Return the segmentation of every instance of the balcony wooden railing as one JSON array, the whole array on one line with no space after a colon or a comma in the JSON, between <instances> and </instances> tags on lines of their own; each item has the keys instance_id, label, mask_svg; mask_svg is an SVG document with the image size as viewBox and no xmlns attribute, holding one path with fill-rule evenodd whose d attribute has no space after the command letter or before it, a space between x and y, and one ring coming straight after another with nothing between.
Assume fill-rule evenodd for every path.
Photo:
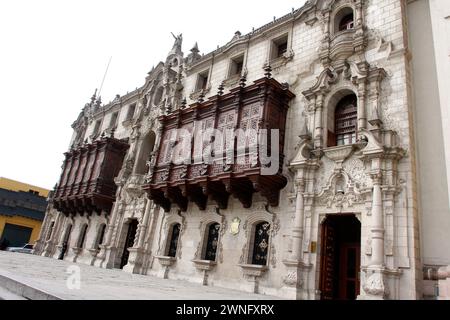
<instances>
[{"instance_id":1,"label":"balcony wooden railing","mask_svg":"<svg viewBox=\"0 0 450 320\"><path fill-rule=\"evenodd\" d=\"M242 83L225 95L221 92L205 101L199 101L186 108L182 108L168 115L159 117L162 127L161 143L150 170L151 174L147 184L143 187L148 193L151 199L168 211L173 203L185 212L189 201L196 203L201 210L205 209L208 197L217 202L219 208L226 208L229 196L233 195L248 209L251 205L253 193L260 192L272 206L278 206L279 192L288 182L282 173L285 128L288 104L294 95L288 88L270 77L270 72L266 77L255 81L252 85L246 86ZM270 129L278 129L279 136L278 166L273 174L266 176L263 172L265 163L260 157L261 146L258 142L258 136L265 128L270 135ZM230 140L214 136L206 137L211 140L198 139L199 133L209 129L215 129L223 134L227 130L252 129L259 133L246 141L236 137ZM180 163L175 146L185 144L186 136L191 148L183 151L182 156L190 155L192 161ZM217 157L212 161L206 161L202 154L207 146L215 143L216 147L210 155ZM269 146L274 143L269 139ZM250 148L251 144L257 148Z\"/></svg>"},{"instance_id":2,"label":"balcony wooden railing","mask_svg":"<svg viewBox=\"0 0 450 320\"><path fill-rule=\"evenodd\" d=\"M96 212L99 214L103 211L108 214L115 199L116 186L114 180L120 171L125 154L128 148L128 144L122 141L108 137L102 137L90 144L86 144L75 148L66 153L61 178L54 195L53 200L54 206L66 215L80 213L80 214Z\"/></svg>"}]
</instances>

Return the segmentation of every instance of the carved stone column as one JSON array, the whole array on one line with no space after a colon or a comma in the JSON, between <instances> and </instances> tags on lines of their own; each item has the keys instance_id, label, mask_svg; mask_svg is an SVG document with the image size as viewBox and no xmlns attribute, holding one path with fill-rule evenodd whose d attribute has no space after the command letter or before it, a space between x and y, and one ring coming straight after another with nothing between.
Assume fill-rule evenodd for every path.
<instances>
[{"instance_id":1,"label":"carved stone column","mask_svg":"<svg viewBox=\"0 0 450 320\"><path fill-rule=\"evenodd\" d=\"M137 236L133 248L128 248L129 253L130 251L128 262L126 266L125 265L123 269L125 272L139 274L137 273L142 273L142 268L145 252L145 239L147 232L149 219L153 206L153 202L147 199L146 200L145 210L141 220L138 226L137 233L136 231Z\"/></svg>"},{"instance_id":2,"label":"carved stone column","mask_svg":"<svg viewBox=\"0 0 450 320\"><path fill-rule=\"evenodd\" d=\"M384 235L385 231L384 227L383 210L381 187L381 172L373 172L371 176L373 183L372 215L372 224L371 228L372 240L372 251L371 266L382 267L385 265L384 258Z\"/></svg>"},{"instance_id":3,"label":"carved stone column","mask_svg":"<svg viewBox=\"0 0 450 320\"><path fill-rule=\"evenodd\" d=\"M372 159L372 168L371 177L373 182L372 211L371 232L372 254L369 267L364 268L365 274L363 285L365 295L360 296L359 299L381 300L387 298L389 291L385 281L385 275L387 271L385 264L385 252L384 248L385 242L385 233L384 224L382 195L381 186L382 178L381 169L381 158Z\"/></svg>"},{"instance_id":4,"label":"carved stone column","mask_svg":"<svg viewBox=\"0 0 450 320\"><path fill-rule=\"evenodd\" d=\"M294 222L291 233L292 245L292 251L288 258L283 260L283 263L286 267L286 274L283 278L283 284L282 293L283 297L291 299L308 299L308 289L305 284L307 281L308 273L311 269L312 265L308 263L305 263L303 255L304 250L303 246L304 228L305 202L305 198L312 187L308 181L312 174L319 166L316 158L311 158L311 151L313 148L310 135L305 134L300 136L302 140L297 154L290 164L290 169L295 172L296 178L296 200Z\"/></svg>"},{"instance_id":5,"label":"carved stone column","mask_svg":"<svg viewBox=\"0 0 450 320\"><path fill-rule=\"evenodd\" d=\"M294 226L292 229L292 254L291 259L295 261L301 261L302 257L302 244L304 229L303 223L304 217L304 198L303 194L305 187L305 183L303 179L297 181L297 185L296 206L295 213Z\"/></svg>"},{"instance_id":6,"label":"carved stone column","mask_svg":"<svg viewBox=\"0 0 450 320\"><path fill-rule=\"evenodd\" d=\"M382 69L372 69L369 76L370 90L370 94L369 96L370 100L370 104L369 123L376 129L380 129L382 124L380 108L380 99L381 81L385 78L386 72ZM376 139L380 139L380 135L379 132L372 132L378 138Z\"/></svg>"},{"instance_id":7,"label":"carved stone column","mask_svg":"<svg viewBox=\"0 0 450 320\"><path fill-rule=\"evenodd\" d=\"M62 213L57 213L57 215L55 221L54 230L52 234L49 239L42 239L43 241L43 250L41 254L41 256L51 257L54 254L58 240L58 236L65 233L63 229L61 233L60 231L63 225L64 219L64 217Z\"/></svg>"},{"instance_id":8,"label":"carved stone column","mask_svg":"<svg viewBox=\"0 0 450 320\"><path fill-rule=\"evenodd\" d=\"M331 61L330 56L329 58L330 37L330 13L331 13L329 9L327 9L327 10L323 12L323 27L324 25L323 33L323 37L319 55L321 62L324 66L324 67L328 67L330 65Z\"/></svg>"},{"instance_id":9,"label":"carved stone column","mask_svg":"<svg viewBox=\"0 0 450 320\"><path fill-rule=\"evenodd\" d=\"M151 211L153 207L153 202L149 201L151 200L146 199L146 207L143 219L142 225L139 225L138 228L140 229L138 242L138 246L139 248L143 248L145 239L146 232L148 227L148 223Z\"/></svg>"},{"instance_id":10,"label":"carved stone column","mask_svg":"<svg viewBox=\"0 0 450 320\"><path fill-rule=\"evenodd\" d=\"M363 79L359 82L358 87L358 111L357 109L358 117L358 129L366 129L367 127L367 123L366 102L366 98L365 100L366 92L366 81L367 80Z\"/></svg>"},{"instance_id":11,"label":"carved stone column","mask_svg":"<svg viewBox=\"0 0 450 320\"><path fill-rule=\"evenodd\" d=\"M361 1L357 1L356 5L355 16L355 22L356 27L362 27L363 25L363 18L364 16L362 7L362 3Z\"/></svg>"},{"instance_id":12,"label":"carved stone column","mask_svg":"<svg viewBox=\"0 0 450 320\"><path fill-rule=\"evenodd\" d=\"M162 137L163 130L163 126L161 125L160 125L157 130L156 136L155 138L154 151L152 151L150 160L148 164L149 168L148 173L146 179L148 183L151 179L153 175L154 169L156 165L157 159L157 150L159 149Z\"/></svg>"},{"instance_id":13,"label":"carved stone column","mask_svg":"<svg viewBox=\"0 0 450 320\"><path fill-rule=\"evenodd\" d=\"M108 222L106 234L106 240L104 244L100 245L100 251L98 255L96 260L95 265L104 268L113 268L114 264L115 256L117 252L117 248L114 246L116 230L118 227L117 223L117 219L119 214L123 209L123 204L121 200L117 200L113 205L112 214L110 221ZM122 185L118 184L118 192L115 194L119 195L122 189Z\"/></svg>"},{"instance_id":14,"label":"carved stone column","mask_svg":"<svg viewBox=\"0 0 450 320\"><path fill-rule=\"evenodd\" d=\"M323 112L323 103L324 103L322 94L317 97L316 103L315 120L315 129L314 144L315 148L317 148L321 149L323 146L323 126L322 122Z\"/></svg>"}]
</instances>

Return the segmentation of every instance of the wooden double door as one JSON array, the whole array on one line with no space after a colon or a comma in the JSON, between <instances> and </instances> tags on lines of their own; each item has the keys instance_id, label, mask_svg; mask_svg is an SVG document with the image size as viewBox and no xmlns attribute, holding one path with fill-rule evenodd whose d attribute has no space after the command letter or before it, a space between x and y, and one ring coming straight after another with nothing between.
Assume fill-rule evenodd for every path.
<instances>
[{"instance_id":1,"label":"wooden double door","mask_svg":"<svg viewBox=\"0 0 450 320\"><path fill-rule=\"evenodd\" d=\"M354 215L331 215L327 217L322 226L321 259L320 281L321 299L326 300L355 300L359 294L360 290L360 273L361 237L361 227L360 223Z\"/></svg>"}]
</instances>

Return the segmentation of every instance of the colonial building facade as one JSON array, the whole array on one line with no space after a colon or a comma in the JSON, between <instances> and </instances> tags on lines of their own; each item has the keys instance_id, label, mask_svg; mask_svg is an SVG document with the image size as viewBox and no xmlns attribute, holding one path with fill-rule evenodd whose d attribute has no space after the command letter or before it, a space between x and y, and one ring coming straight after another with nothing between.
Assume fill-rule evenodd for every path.
<instances>
[{"instance_id":1,"label":"colonial building facade","mask_svg":"<svg viewBox=\"0 0 450 320\"><path fill-rule=\"evenodd\" d=\"M425 128L419 128L415 119L419 109L425 108L416 78L422 79L414 65L420 65L418 59L435 59L429 56L416 58L413 48L420 50L422 38L413 31L411 16L432 22L433 1L369 0L309 0L303 7L245 35L236 32L229 43L208 54L200 55L197 43L186 56L182 51L182 35L178 35L166 59L150 71L143 86L105 105L95 94L73 124L74 134L64 163L60 180L53 193L35 254L106 268L120 268L126 272L178 279L294 299L421 299L434 294L435 277L423 274L436 274L439 268L450 263L448 239L443 235L450 220L448 192L444 191L435 217L427 208L429 200L421 195L421 177L426 177L425 167L431 164L421 150L433 142L416 138L429 126L446 127L441 123L427 123L427 118L421 118ZM442 176L440 184L448 188L448 163L444 160L430 170ZM229 131L253 132L257 135L226 136ZM430 219L442 219L436 224L422 224L425 215ZM447 150L443 141L432 148ZM430 109L444 110L437 101ZM433 248L433 259L428 259L428 248ZM442 131L436 135L442 141Z\"/></svg>"}]
</instances>

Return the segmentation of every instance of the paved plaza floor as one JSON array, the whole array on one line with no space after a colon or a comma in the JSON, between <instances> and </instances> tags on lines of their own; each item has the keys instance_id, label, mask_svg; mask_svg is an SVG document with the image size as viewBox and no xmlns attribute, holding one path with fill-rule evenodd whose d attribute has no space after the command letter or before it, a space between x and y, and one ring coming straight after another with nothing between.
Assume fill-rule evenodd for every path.
<instances>
[{"instance_id":1,"label":"paved plaza floor","mask_svg":"<svg viewBox=\"0 0 450 320\"><path fill-rule=\"evenodd\" d=\"M120 270L110 269L105 269L27 254L0 251L0 299L19 299L24 297L40 299L89 300L210 300L269 300L278 298L268 296L248 293L224 288L205 286L181 280L170 280L149 276L129 274ZM76 283L67 279L71 276L68 272L70 266L78 266L80 271L80 288L76 289ZM36 295L32 293L27 295L20 293L22 289L41 293Z\"/></svg>"}]
</instances>

